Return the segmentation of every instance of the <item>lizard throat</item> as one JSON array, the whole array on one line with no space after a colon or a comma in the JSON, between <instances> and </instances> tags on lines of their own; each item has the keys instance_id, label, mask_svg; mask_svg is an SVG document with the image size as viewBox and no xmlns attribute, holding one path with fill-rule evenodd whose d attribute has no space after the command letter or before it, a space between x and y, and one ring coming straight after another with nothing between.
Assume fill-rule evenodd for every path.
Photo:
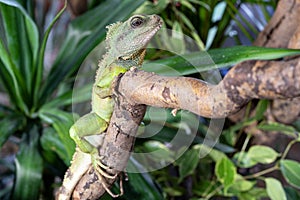
<instances>
[{"instance_id":1,"label":"lizard throat","mask_svg":"<svg viewBox=\"0 0 300 200\"><path fill-rule=\"evenodd\" d=\"M119 61L123 63L124 63L128 62L130 66L131 65L138 65L138 66L142 65L146 53L146 49L142 49L138 51L132 54L133 55L119 57Z\"/></svg>"}]
</instances>

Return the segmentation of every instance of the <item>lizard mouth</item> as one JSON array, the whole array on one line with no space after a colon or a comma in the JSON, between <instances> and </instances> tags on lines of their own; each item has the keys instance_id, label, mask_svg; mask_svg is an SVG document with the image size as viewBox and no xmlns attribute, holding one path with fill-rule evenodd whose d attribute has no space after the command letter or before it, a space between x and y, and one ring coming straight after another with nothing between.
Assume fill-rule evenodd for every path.
<instances>
[{"instance_id":1,"label":"lizard mouth","mask_svg":"<svg viewBox=\"0 0 300 200\"><path fill-rule=\"evenodd\" d=\"M155 20L153 25L152 28L153 29L149 29L151 30L145 32L146 34L144 35L146 35L143 40L145 44L144 48L148 43L149 43L151 39L157 32L162 26L163 22L161 18L157 15L153 15L152 18L156 18L153 20Z\"/></svg>"}]
</instances>

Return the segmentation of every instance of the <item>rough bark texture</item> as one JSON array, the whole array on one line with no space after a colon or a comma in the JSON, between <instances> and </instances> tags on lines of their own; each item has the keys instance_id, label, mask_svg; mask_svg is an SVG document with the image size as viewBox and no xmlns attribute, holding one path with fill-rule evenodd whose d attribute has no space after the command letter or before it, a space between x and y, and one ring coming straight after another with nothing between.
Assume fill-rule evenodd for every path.
<instances>
[{"instance_id":1,"label":"rough bark texture","mask_svg":"<svg viewBox=\"0 0 300 200\"><path fill-rule=\"evenodd\" d=\"M111 120L111 122L108 128L102 148L100 150L100 155L104 157L102 160L104 164L111 167L111 170L106 170L112 174L120 174L116 179L107 179L107 183L110 187L118 178L122 181L122 172L125 168L130 155L130 153L133 149L137 129L142 120L146 110L146 106L144 105L131 102L129 98L125 98L120 94L118 92L118 85L116 85L114 93L117 97L113 114ZM97 199L105 193L105 189L94 172L92 167L88 172L84 175L79 183L75 189L73 195L73 199Z\"/></svg>"},{"instance_id":2,"label":"rough bark texture","mask_svg":"<svg viewBox=\"0 0 300 200\"><path fill-rule=\"evenodd\" d=\"M300 0L283 0L279 2L277 8L273 16L265 28L258 36L253 45L261 46L277 48L300 48ZM300 114L300 97L292 98L285 97L285 99L274 100L272 104L270 112L277 121L284 123L290 123L294 121ZM292 63L288 62L290 58L288 58L279 62L270 61L264 62L271 67L269 69L274 71L270 74L266 74L264 78L272 79L274 73L281 73L281 71L276 71L277 68L272 65L276 65L280 64L284 66L286 72L290 70L291 76L293 72L293 65L299 63L299 58L294 58ZM237 121L243 117L242 110L240 114L237 118L237 116L233 116L234 121ZM240 65L252 67L254 63L248 62L244 62ZM294 75L299 74L299 67L296 70ZM288 81L288 77L282 77ZM295 88L292 87L287 90L292 90ZM261 63L258 60L257 63ZM295 81L295 86L297 83Z\"/></svg>"},{"instance_id":3,"label":"rough bark texture","mask_svg":"<svg viewBox=\"0 0 300 200\"><path fill-rule=\"evenodd\" d=\"M222 82L215 86L206 83L196 79L181 77L164 77L153 74L137 70L131 70L118 80L115 88L118 99L105 140L104 144L100 151L100 155L104 156L104 161L107 165L112 167L111 173L119 173L125 168L129 154L128 152L133 149L134 139L139 122L142 120L145 110L144 104L153 106L177 108L188 110L202 116L215 118L228 116L238 111L250 100L254 98L265 99L276 99L272 105L270 113L272 113L276 119L280 120L285 119L284 122L288 123L300 115L300 61L299 57L292 57L283 60L271 61L252 61L240 63L231 69ZM281 0L275 13L265 30L261 32L254 45L270 47L281 47L300 48L300 0ZM103 194L105 190L94 174L92 170L82 178L74 193L74 196L82 199L96 199ZM116 180L107 180L107 182L110 186ZM285 113L284 109L291 109Z\"/></svg>"},{"instance_id":4,"label":"rough bark texture","mask_svg":"<svg viewBox=\"0 0 300 200\"><path fill-rule=\"evenodd\" d=\"M153 73L136 70L129 71L124 75L120 81L119 88L123 96L130 99L138 104L144 104L152 106L161 107L178 108L190 111L198 115L211 118L222 118L239 111L241 107L250 100L255 98L262 99L276 99L300 97L300 63L298 58L287 61L258 62L252 61L252 66L240 64L233 68L218 85L210 85L200 80L184 77L170 77L158 76Z\"/></svg>"}]
</instances>

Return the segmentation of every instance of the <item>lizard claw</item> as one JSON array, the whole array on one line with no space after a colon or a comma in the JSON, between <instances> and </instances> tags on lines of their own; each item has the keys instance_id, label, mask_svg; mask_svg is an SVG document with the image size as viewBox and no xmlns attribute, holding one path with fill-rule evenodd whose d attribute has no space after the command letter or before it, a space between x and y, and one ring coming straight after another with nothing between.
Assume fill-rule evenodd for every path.
<instances>
[{"instance_id":1,"label":"lizard claw","mask_svg":"<svg viewBox=\"0 0 300 200\"><path fill-rule=\"evenodd\" d=\"M123 195L123 185L121 177L120 180L120 194L113 194L108 185L106 182L105 178L109 179L113 179L113 180L117 178L118 174L111 175L104 170L111 169L110 167L106 165L101 162L101 158L99 157L98 152L94 152L96 153L93 153L91 158L92 160L92 164L95 171L104 189L114 198L118 197Z\"/></svg>"},{"instance_id":2,"label":"lizard claw","mask_svg":"<svg viewBox=\"0 0 300 200\"><path fill-rule=\"evenodd\" d=\"M105 170L110 169L110 167L106 165L101 162L101 158L99 157L98 152L95 152L94 154L93 152L91 156L92 164L95 170L98 174L99 175L100 175L109 179L115 179L117 176L117 174L113 175L110 174L105 171Z\"/></svg>"}]
</instances>

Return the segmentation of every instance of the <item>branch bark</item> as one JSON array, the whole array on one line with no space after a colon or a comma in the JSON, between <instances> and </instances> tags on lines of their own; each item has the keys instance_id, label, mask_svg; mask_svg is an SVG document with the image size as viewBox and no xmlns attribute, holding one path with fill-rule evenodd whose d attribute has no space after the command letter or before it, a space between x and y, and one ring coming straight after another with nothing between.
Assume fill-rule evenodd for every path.
<instances>
[{"instance_id":1,"label":"branch bark","mask_svg":"<svg viewBox=\"0 0 300 200\"><path fill-rule=\"evenodd\" d=\"M123 180L122 177L122 173L126 166L130 155L130 153L133 149L137 129L140 124L142 120L146 110L146 106L142 104L138 104L125 97L119 93L118 85L116 80L114 88L114 93L116 96L116 100L114 110L111 119L102 147L99 151L103 162L106 166L110 166L112 168L107 170L110 174L118 174L119 176L114 179L106 179L106 182L109 187L119 178L121 184ZM82 178L74 190L72 199L97 199L103 195L106 191L102 184L99 180L97 176L94 172L92 166L88 171Z\"/></svg>"},{"instance_id":2,"label":"branch bark","mask_svg":"<svg viewBox=\"0 0 300 200\"><path fill-rule=\"evenodd\" d=\"M299 25L300 17L300 2L297 0L283 0L279 2L277 8L273 16L266 27L264 29L258 36L253 45L261 46L277 48L300 48L300 23ZM275 99L272 104L270 108L270 116L280 122L288 124L293 122L300 114L300 97L292 98L288 98L283 99ZM281 65L285 65L287 69L291 64L284 62L287 60L283 60ZM268 78L273 77L270 75L266 75ZM269 61L271 66L273 61ZM239 118L243 118L242 113ZM239 121L239 119L234 119L234 121ZM237 117L233 116L232 119ZM277 72L280 73L280 71Z\"/></svg>"},{"instance_id":3,"label":"branch bark","mask_svg":"<svg viewBox=\"0 0 300 200\"><path fill-rule=\"evenodd\" d=\"M161 107L165 107L188 110L201 116L215 118L225 117L237 112L249 101L254 98L263 99L282 99L279 101L288 101L292 103L288 105L300 106L300 61L299 57L292 57L283 60L271 61L250 61L241 63L232 68L223 80L217 85L211 85L197 79L182 77L163 77L150 73L134 69L126 73L116 81L115 90L115 94L118 100L105 138L105 142L100 150L100 155L105 157L102 161L113 168L108 172L120 174L126 166L130 153L133 148L136 131L145 111L145 105ZM300 1L292 0L281 0L279 3L276 11L269 24L259 36L254 44L259 46L299 48L300 27L299 23L300 19ZM74 191L73 198L87 199L95 199L104 194L105 190L91 168L81 180ZM107 182L110 186L118 179L108 179ZM294 117L300 114L295 113ZM282 110L278 113L282 114Z\"/></svg>"},{"instance_id":4,"label":"branch bark","mask_svg":"<svg viewBox=\"0 0 300 200\"><path fill-rule=\"evenodd\" d=\"M128 71L121 79L119 85L119 92L125 97L138 104L144 104L152 106L174 108L188 110L198 115L211 118L222 118L239 111L241 107L250 100L255 98L260 99L273 99L292 98L300 96L300 63L298 57L287 61L275 61L267 62L261 61L257 62L253 61L236 65L218 85L211 85L196 79L184 77L166 77L147 72L136 70Z\"/></svg>"}]
</instances>

